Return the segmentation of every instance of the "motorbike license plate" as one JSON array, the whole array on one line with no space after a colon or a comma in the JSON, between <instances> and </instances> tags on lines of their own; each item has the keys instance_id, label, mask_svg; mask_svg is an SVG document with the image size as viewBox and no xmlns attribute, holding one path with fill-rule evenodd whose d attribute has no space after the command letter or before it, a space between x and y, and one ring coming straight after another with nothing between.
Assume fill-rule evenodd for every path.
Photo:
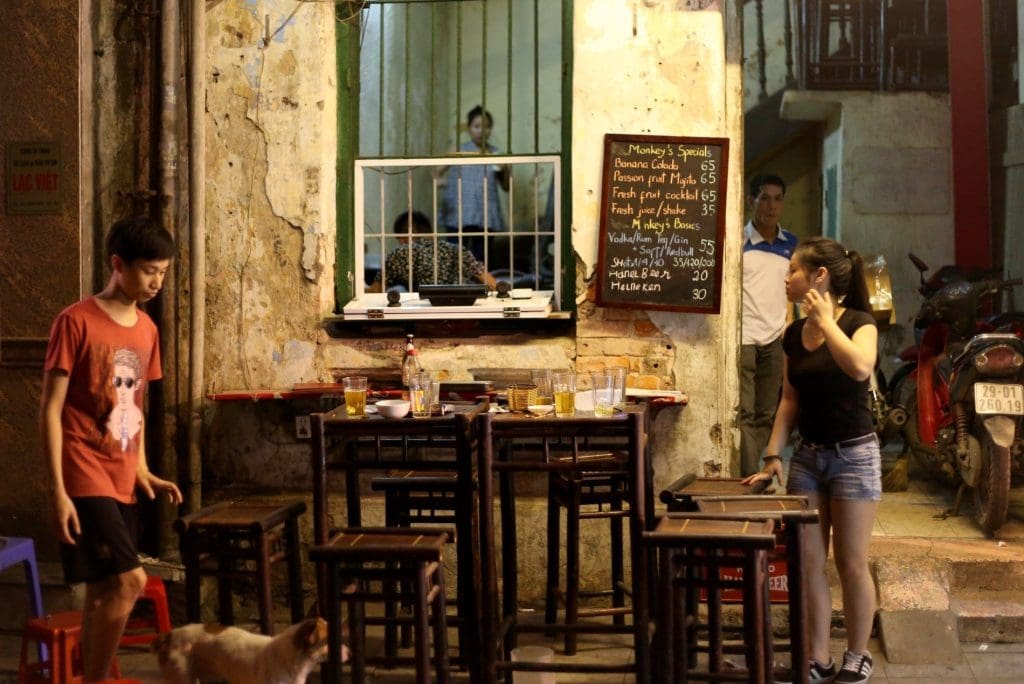
<instances>
[{"instance_id":1,"label":"motorbike license plate","mask_svg":"<svg viewBox=\"0 0 1024 684\"><path fill-rule=\"evenodd\" d=\"M975 410L977 414L991 414L1024 415L1024 385L1015 384L983 383L974 383Z\"/></svg>"}]
</instances>

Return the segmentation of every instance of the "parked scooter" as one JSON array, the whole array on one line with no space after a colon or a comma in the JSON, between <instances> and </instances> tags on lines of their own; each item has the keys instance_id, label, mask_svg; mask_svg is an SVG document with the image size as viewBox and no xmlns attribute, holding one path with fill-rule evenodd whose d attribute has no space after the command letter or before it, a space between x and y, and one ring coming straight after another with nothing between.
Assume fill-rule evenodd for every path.
<instances>
[{"instance_id":1,"label":"parked scooter","mask_svg":"<svg viewBox=\"0 0 1024 684\"><path fill-rule=\"evenodd\" d=\"M892 399L908 413L904 430L905 446L924 470L947 484L959 486L952 514L957 514L966 489L974 490L978 522L988 532L996 531L1005 521L1012 470L1020 471L1020 416L1024 413L1024 344L1014 332L994 333L992 325L978 320L978 304L1023 282L987 279L974 282L955 280L938 288L925 300L915 321L915 335L918 339L916 361L893 382ZM1008 316L1008 325L1019 319ZM922 273L922 294L926 291Z\"/></svg>"}]
</instances>

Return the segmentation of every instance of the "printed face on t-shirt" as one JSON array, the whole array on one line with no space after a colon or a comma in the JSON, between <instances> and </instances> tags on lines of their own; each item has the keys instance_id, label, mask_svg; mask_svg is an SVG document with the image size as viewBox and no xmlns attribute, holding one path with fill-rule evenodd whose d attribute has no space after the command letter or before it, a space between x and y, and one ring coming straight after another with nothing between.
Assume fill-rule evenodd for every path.
<instances>
[{"instance_id":1,"label":"printed face on t-shirt","mask_svg":"<svg viewBox=\"0 0 1024 684\"><path fill-rule=\"evenodd\" d=\"M140 360L134 352L128 349L121 348L116 350L114 354L110 384L114 390L116 402L108 418L106 427L115 443L119 444L121 451L128 451L132 441L140 431L143 413L136 402L137 392L141 389L140 370Z\"/></svg>"}]
</instances>

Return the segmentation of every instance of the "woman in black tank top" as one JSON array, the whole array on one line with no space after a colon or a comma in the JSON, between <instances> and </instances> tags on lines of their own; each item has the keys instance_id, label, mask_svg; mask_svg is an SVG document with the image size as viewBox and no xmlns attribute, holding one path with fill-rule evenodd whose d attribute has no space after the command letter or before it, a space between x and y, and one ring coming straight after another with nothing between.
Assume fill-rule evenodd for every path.
<instances>
[{"instance_id":1,"label":"woman in black tank top","mask_svg":"<svg viewBox=\"0 0 1024 684\"><path fill-rule=\"evenodd\" d=\"M810 507L819 510L820 524L809 531L804 558L808 609L811 682L833 681L844 684L869 681L872 664L867 648L875 607L875 590L868 563L868 547L881 489L880 457L869 408L869 380L877 357L877 331L870 310L860 255L827 238L812 238L800 244L792 257L785 285L789 301L800 304L806 317L788 326L782 343L786 353L782 394L761 472L743 480L747 484L776 477L785 486L780 454L795 426L800 435L790 467L788 493L808 496ZM848 645L839 673L829 651L831 599L825 568L831 534L841 583Z\"/></svg>"}]
</instances>

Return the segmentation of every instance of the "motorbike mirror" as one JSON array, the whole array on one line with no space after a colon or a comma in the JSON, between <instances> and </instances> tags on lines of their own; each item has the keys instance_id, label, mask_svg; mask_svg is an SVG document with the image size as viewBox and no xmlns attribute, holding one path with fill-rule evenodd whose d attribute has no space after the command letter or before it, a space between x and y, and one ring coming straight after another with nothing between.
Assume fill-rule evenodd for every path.
<instances>
[{"instance_id":1,"label":"motorbike mirror","mask_svg":"<svg viewBox=\"0 0 1024 684\"><path fill-rule=\"evenodd\" d=\"M915 266L921 273L923 278L924 271L925 273L928 269L927 264L913 253L908 253L909 258Z\"/></svg>"}]
</instances>

